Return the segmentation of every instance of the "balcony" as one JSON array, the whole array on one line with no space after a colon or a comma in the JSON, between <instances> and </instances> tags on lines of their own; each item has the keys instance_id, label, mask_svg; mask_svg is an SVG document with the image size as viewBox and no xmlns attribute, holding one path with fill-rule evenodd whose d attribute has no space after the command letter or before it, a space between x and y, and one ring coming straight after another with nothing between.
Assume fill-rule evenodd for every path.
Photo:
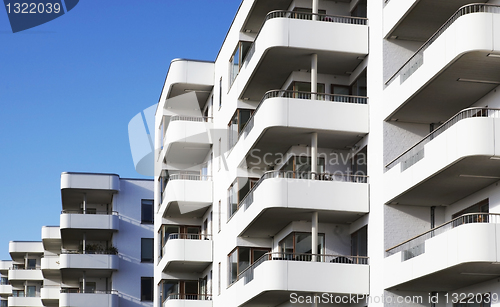
<instances>
[{"instance_id":1,"label":"balcony","mask_svg":"<svg viewBox=\"0 0 500 307\"><path fill-rule=\"evenodd\" d=\"M41 307L45 305L43 305L40 297L9 297L8 300L8 306L11 307L15 307L17 306L22 307L26 306L35 307Z\"/></svg>"},{"instance_id":2,"label":"balcony","mask_svg":"<svg viewBox=\"0 0 500 307\"><path fill-rule=\"evenodd\" d=\"M60 219L60 227L62 232L65 232L67 230L98 230L119 231L119 220L118 213L114 211L91 211L92 213L88 210L85 212L81 210L63 210Z\"/></svg>"},{"instance_id":3,"label":"balcony","mask_svg":"<svg viewBox=\"0 0 500 307\"><path fill-rule=\"evenodd\" d=\"M119 307L119 299L117 291L96 291L92 293L69 293L63 289L60 294L59 299L59 306L64 307L78 306L81 307L92 307L96 306L105 307Z\"/></svg>"},{"instance_id":4,"label":"balcony","mask_svg":"<svg viewBox=\"0 0 500 307\"><path fill-rule=\"evenodd\" d=\"M369 212L369 201L368 194L369 186L367 177L355 175L318 174L307 172L277 171L269 171L264 174L238 205L238 209L231 219L231 224L235 225L238 236L263 237L271 236L277 233L292 221L304 220L314 211L319 212L319 223L350 223L356 220L361 216ZM244 214L239 212L244 210Z\"/></svg>"},{"instance_id":5,"label":"balcony","mask_svg":"<svg viewBox=\"0 0 500 307\"><path fill-rule=\"evenodd\" d=\"M42 242L45 250L59 250L61 245L61 235L59 226L43 226L42 229Z\"/></svg>"},{"instance_id":6,"label":"balcony","mask_svg":"<svg viewBox=\"0 0 500 307\"><path fill-rule=\"evenodd\" d=\"M488 0L473 1L467 0L411 0L397 1L385 0L384 15L384 37L396 37L400 39L418 41L425 41L457 10L462 6L472 3L484 3Z\"/></svg>"},{"instance_id":7,"label":"balcony","mask_svg":"<svg viewBox=\"0 0 500 307\"><path fill-rule=\"evenodd\" d=\"M68 251L64 251L60 256L60 269L70 269L93 270L118 270L119 264L119 259L117 254L109 254L97 252L89 251L85 254L76 251L72 252Z\"/></svg>"},{"instance_id":8,"label":"balcony","mask_svg":"<svg viewBox=\"0 0 500 307\"><path fill-rule=\"evenodd\" d=\"M277 306L282 303L289 302L291 293L296 293L300 295L311 295L315 293L329 293L339 295L365 295L369 293L369 271L368 258L351 256L330 255L293 254L277 253L268 253L256 261L249 267L240 273L237 280L228 289L230 296L235 298L235 306L254 306L262 304Z\"/></svg>"},{"instance_id":9,"label":"balcony","mask_svg":"<svg viewBox=\"0 0 500 307\"><path fill-rule=\"evenodd\" d=\"M9 282L10 281L38 281L43 280L42 271L41 273L40 267L35 268L37 269L13 269L9 270L8 275Z\"/></svg>"},{"instance_id":10,"label":"balcony","mask_svg":"<svg viewBox=\"0 0 500 307\"><path fill-rule=\"evenodd\" d=\"M3 296L11 296L12 294L12 286L10 285L0 285L0 297Z\"/></svg>"},{"instance_id":11,"label":"balcony","mask_svg":"<svg viewBox=\"0 0 500 307\"><path fill-rule=\"evenodd\" d=\"M26 253L33 254L43 254L44 252L42 242L34 241L10 241L9 244L9 252L11 255L16 254L20 254L24 256Z\"/></svg>"},{"instance_id":12,"label":"balcony","mask_svg":"<svg viewBox=\"0 0 500 307\"><path fill-rule=\"evenodd\" d=\"M163 216L178 217L187 217L191 218L198 217L202 217L205 212L207 207L211 205L213 201L213 183L211 177L197 173L185 173L173 174L169 174L168 182L163 193L163 199L159 211ZM192 192L196 190L196 194Z\"/></svg>"},{"instance_id":13,"label":"balcony","mask_svg":"<svg viewBox=\"0 0 500 307\"><path fill-rule=\"evenodd\" d=\"M179 294L173 293L175 294L170 294L167 298L163 303L163 307L212 307L212 296L208 294Z\"/></svg>"},{"instance_id":14,"label":"balcony","mask_svg":"<svg viewBox=\"0 0 500 307\"><path fill-rule=\"evenodd\" d=\"M417 51L387 82L385 93L387 102L384 116L389 120L396 121L424 123L435 123L444 121L460 110L470 106L500 84L498 73L500 69L500 30L496 25L499 19L500 6L487 4L475 4L462 7L428 40Z\"/></svg>"},{"instance_id":15,"label":"balcony","mask_svg":"<svg viewBox=\"0 0 500 307\"><path fill-rule=\"evenodd\" d=\"M163 148L160 157L161 161L165 161L169 165L173 165L179 168L182 166L192 167L193 164L202 164L208 153L213 143L212 138L213 125L211 118L204 117L182 116L171 116L163 142Z\"/></svg>"},{"instance_id":16,"label":"balcony","mask_svg":"<svg viewBox=\"0 0 500 307\"><path fill-rule=\"evenodd\" d=\"M231 91L236 90L240 99L246 98L257 102L265 92L275 88L280 88L292 71L297 71L311 66L311 53L318 54L318 73L341 75L354 70L361 62L360 58L364 58L368 53L368 28L366 19L346 16L337 16L286 11L273 11L266 16L265 21L242 63L242 67L232 85ZM328 33L320 39L310 33Z\"/></svg>"},{"instance_id":17,"label":"balcony","mask_svg":"<svg viewBox=\"0 0 500 307\"><path fill-rule=\"evenodd\" d=\"M392 189L386 189L385 194L386 203L395 204L437 206L449 204L454 202L484 188L500 179L500 130L500 110L484 108L471 108L460 112L435 130L414 146L386 165L385 181Z\"/></svg>"},{"instance_id":18,"label":"balcony","mask_svg":"<svg viewBox=\"0 0 500 307\"><path fill-rule=\"evenodd\" d=\"M57 305L57 304L59 300L60 292L60 287L58 286L53 286L49 287L44 287L40 289L42 303L45 305L53 304Z\"/></svg>"},{"instance_id":19,"label":"balcony","mask_svg":"<svg viewBox=\"0 0 500 307\"><path fill-rule=\"evenodd\" d=\"M212 263L212 243L211 236L205 235L185 233L185 234L172 233L169 236L168 240L163 248L163 256L158 267L162 267L164 272L202 272L206 267Z\"/></svg>"},{"instance_id":20,"label":"balcony","mask_svg":"<svg viewBox=\"0 0 500 307\"><path fill-rule=\"evenodd\" d=\"M336 148L342 148L353 145L369 132L369 120L367 98L363 97L313 93L279 90L274 90L266 93L255 111L239 134L238 141L232 150L228 159L240 159L245 156L249 159L249 155L256 160L264 161L263 155L271 151L285 153L293 144L310 144L310 133L318 132L318 144L334 144ZM315 110L315 112L304 112L304 108ZM250 159L247 163L255 165L255 161Z\"/></svg>"},{"instance_id":21,"label":"balcony","mask_svg":"<svg viewBox=\"0 0 500 307\"><path fill-rule=\"evenodd\" d=\"M59 270L60 265L60 260L59 256L55 256L49 257L51 256L47 256L41 259L41 269L43 274L45 275L46 271L50 271L55 270L55 271Z\"/></svg>"},{"instance_id":22,"label":"balcony","mask_svg":"<svg viewBox=\"0 0 500 307\"><path fill-rule=\"evenodd\" d=\"M496 244L500 238L500 214L475 213L461 216L457 218L387 250L388 257L384 260L385 274L385 285L387 289L396 288L402 291L406 290L417 291L448 291L465 287L485 281L500 277L500 251Z\"/></svg>"},{"instance_id":23,"label":"balcony","mask_svg":"<svg viewBox=\"0 0 500 307\"><path fill-rule=\"evenodd\" d=\"M175 108L175 106L169 105L167 99L185 94L187 92L197 91L204 96L199 98L201 101L205 102L209 95L204 93L210 92L213 87L214 77L214 63L195 60L181 59L175 59L171 61L168 73L164 85L158 108Z\"/></svg>"}]
</instances>

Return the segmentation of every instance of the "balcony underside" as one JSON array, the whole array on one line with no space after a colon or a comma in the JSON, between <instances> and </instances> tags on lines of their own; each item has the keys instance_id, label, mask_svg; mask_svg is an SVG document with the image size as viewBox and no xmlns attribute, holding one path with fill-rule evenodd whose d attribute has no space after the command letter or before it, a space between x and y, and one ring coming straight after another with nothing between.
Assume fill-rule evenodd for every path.
<instances>
[{"instance_id":1,"label":"balcony underside","mask_svg":"<svg viewBox=\"0 0 500 307\"><path fill-rule=\"evenodd\" d=\"M170 180L166 186L165 195L160 208L160 214L164 217L184 217L189 218L202 217L206 210L211 205L213 200L212 193L212 181L208 180L204 181L198 180ZM196 190L196 194L192 192Z\"/></svg>"},{"instance_id":2,"label":"balcony underside","mask_svg":"<svg viewBox=\"0 0 500 307\"><path fill-rule=\"evenodd\" d=\"M171 202L168 206L164 213L163 217L175 217L192 218L201 217L206 213L207 209L212 203L185 202Z\"/></svg>"},{"instance_id":3,"label":"balcony underside","mask_svg":"<svg viewBox=\"0 0 500 307\"><path fill-rule=\"evenodd\" d=\"M491 156L474 156L470 157L466 157L442 170L428 179L390 200L386 203L395 203L408 205L431 206L437 206L451 204L500 180L500 161L495 159L490 159ZM481 176L485 177L468 177L466 175ZM418 163L411 167L419 167Z\"/></svg>"},{"instance_id":4,"label":"balcony underside","mask_svg":"<svg viewBox=\"0 0 500 307\"><path fill-rule=\"evenodd\" d=\"M448 291L461 288L483 282L500 277L500 266L491 263L477 262L470 262L452 267L397 285L387 289L392 289L414 291L417 289L420 291Z\"/></svg>"},{"instance_id":5,"label":"balcony underside","mask_svg":"<svg viewBox=\"0 0 500 307\"><path fill-rule=\"evenodd\" d=\"M340 131L324 131L311 128L273 127L264 130L256 143L248 153L245 160L248 166L254 167L256 166L263 169L267 166L265 162L270 160L275 161L269 158L265 159L264 155L271 153L275 155L284 154L293 146L298 144L310 146L311 142L311 134L316 132L318 136L318 146L340 149L345 149L357 143L365 135L358 132Z\"/></svg>"},{"instance_id":6,"label":"balcony underside","mask_svg":"<svg viewBox=\"0 0 500 307\"><path fill-rule=\"evenodd\" d=\"M306 70L310 70L311 64L311 54L314 53L318 54L318 74L346 75L346 72L352 72L362 62L358 58L366 55L328 51L324 51L286 47L275 47L267 51L253 74L248 81L248 85L241 94L241 98L250 98L248 100L259 101L264 93L270 90L281 88L283 83L293 71Z\"/></svg>"},{"instance_id":7,"label":"balcony underside","mask_svg":"<svg viewBox=\"0 0 500 307\"><path fill-rule=\"evenodd\" d=\"M394 0L389 3L384 10L384 16L390 20L384 27L384 37L396 36L400 39L419 41L425 41L445 23L461 6L472 3L484 3L488 0L473 1L469 0L419 0L405 1L410 3L404 7L412 6L409 11L405 11L403 7L398 5L405 5L399 0Z\"/></svg>"},{"instance_id":8,"label":"balcony underside","mask_svg":"<svg viewBox=\"0 0 500 307\"><path fill-rule=\"evenodd\" d=\"M172 273L187 272L202 272L206 267L212 263L212 240L193 240L173 239L166 242L165 252L159 266L162 267L164 272Z\"/></svg>"},{"instance_id":9,"label":"balcony underside","mask_svg":"<svg viewBox=\"0 0 500 307\"><path fill-rule=\"evenodd\" d=\"M474 223L456 226L450 230L430 238L423 242L422 253L404 261L401 256L405 254L401 251L387 257L384 261L387 289L419 291L448 291L458 289L500 277L500 267L498 261L499 250L496 244L500 229L495 221L495 216L489 216L489 223Z\"/></svg>"},{"instance_id":10,"label":"balcony underside","mask_svg":"<svg viewBox=\"0 0 500 307\"><path fill-rule=\"evenodd\" d=\"M464 82L456 81L460 78L465 79L500 82L500 59L486 56L492 51L473 51L457 57L455 61L451 62L445 69L432 79L410 98L398 109L394 113L389 116L389 120L396 120L405 122L428 123L435 123L442 122L451 117L460 110L464 109L470 106L489 92L496 88L499 84L472 82ZM426 65L424 60L424 63L421 69Z\"/></svg>"}]
</instances>

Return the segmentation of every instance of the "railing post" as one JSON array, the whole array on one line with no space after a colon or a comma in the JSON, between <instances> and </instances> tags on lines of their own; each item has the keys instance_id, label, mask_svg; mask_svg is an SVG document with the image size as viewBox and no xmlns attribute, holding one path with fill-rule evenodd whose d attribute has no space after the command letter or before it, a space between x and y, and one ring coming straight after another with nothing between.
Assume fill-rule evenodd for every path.
<instances>
[{"instance_id":1,"label":"railing post","mask_svg":"<svg viewBox=\"0 0 500 307\"><path fill-rule=\"evenodd\" d=\"M316 100L317 98L317 94L316 96L317 90L317 75L318 59L318 55L316 54L312 54L311 57L311 92L312 92L311 96L311 100ZM318 15L313 15L316 16Z\"/></svg>"},{"instance_id":2,"label":"railing post","mask_svg":"<svg viewBox=\"0 0 500 307\"><path fill-rule=\"evenodd\" d=\"M317 261L317 256L318 252L317 247L318 249L318 213L317 211L312 213L311 226L311 239L312 244L311 248L312 260L311 258L312 263Z\"/></svg>"}]
</instances>

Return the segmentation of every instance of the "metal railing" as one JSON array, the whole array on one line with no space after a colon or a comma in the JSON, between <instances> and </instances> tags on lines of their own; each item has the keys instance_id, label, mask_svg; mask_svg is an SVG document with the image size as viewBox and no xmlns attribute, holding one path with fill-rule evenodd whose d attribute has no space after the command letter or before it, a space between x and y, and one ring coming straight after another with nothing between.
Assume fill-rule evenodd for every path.
<instances>
[{"instance_id":1,"label":"metal railing","mask_svg":"<svg viewBox=\"0 0 500 307\"><path fill-rule=\"evenodd\" d=\"M239 280L243 278L245 284L253 280L254 276L254 270L261 264L267 261L290 261L313 262L333 263L344 264L351 264L368 265L368 257L362 256L333 255L317 254L303 254L293 253L276 252L272 253L267 253L262 256L251 265L239 273L235 281L233 281L233 284Z\"/></svg>"},{"instance_id":2,"label":"metal railing","mask_svg":"<svg viewBox=\"0 0 500 307\"><path fill-rule=\"evenodd\" d=\"M90 209L82 210L84 209L81 209L77 210L62 210L61 213L64 214L84 214L95 215L93 214L100 215L118 215L118 213L117 211L107 210L96 210Z\"/></svg>"},{"instance_id":3,"label":"metal railing","mask_svg":"<svg viewBox=\"0 0 500 307\"><path fill-rule=\"evenodd\" d=\"M198 172L192 172L194 173L186 172L183 172L179 173L169 174L169 181L174 180L184 180L203 181L209 181L211 180L211 176L206 175L202 175Z\"/></svg>"},{"instance_id":4,"label":"metal railing","mask_svg":"<svg viewBox=\"0 0 500 307\"><path fill-rule=\"evenodd\" d=\"M86 251L80 250L63 250L62 249L61 254L84 254L88 255L92 254L101 255L118 255L118 251L115 249L105 249L101 250L84 250Z\"/></svg>"},{"instance_id":5,"label":"metal railing","mask_svg":"<svg viewBox=\"0 0 500 307\"><path fill-rule=\"evenodd\" d=\"M212 300L212 295L210 294L194 294L176 293L171 293L166 297L165 301L170 300Z\"/></svg>"},{"instance_id":6,"label":"metal railing","mask_svg":"<svg viewBox=\"0 0 500 307\"><path fill-rule=\"evenodd\" d=\"M177 116L173 116L170 118L170 122L177 121L182 121L201 122L212 122L212 117L198 116L187 116L175 115Z\"/></svg>"},{"instance_id":7,"label":"metal railing","mask_svg":"<svg viewBox=\"0 0 500 307\"><path fill-rule=\"evenodd\" d=\"M405 151L386 165L386 169L390 169L401 162L401 172L407 169L419 161L424 158L424 149L425 145L445 131L461 120L469 118L483 117L500 118L500 109L486 108L478 108L469 108L461 111L448 120L426 136L420 141Z\"/></svg>"},{"instance_id":8,"label":"metal railing","mask_svg":"<svg viewBox=\"0 0 500 307\"><path fill-rule=\"evenodd\" d=\"M465 214L453 219L452 220L423 233L386 250L386 257L401 251L402 252L401 261L405 261L425 253L425 241L431 238L446 232L461 225L475 223L494 223L496 224L500 223L500 214L486 213L472 213L468 214Z\"/></svg>"},{"instance_id":9,"label":"metal railing","mask_svg":"<svg viewBox=\"0 0 500 307\"><path fill-rule=\"evenodd\" d=\"M253 202L253 196L254 192L264 180L272 178L280 178L309 180L332 181L344 182L361 183L368 183L368 176L361 175L345 174L317 173L312 172L296 171L289 171L278 170L274 171L269 171L264 174L256 183L252 188L243 198L238 204L237 208L233 215L242 207L244 207L246 211L250 207Z\"/></svg>"},{"instance_id":10,"label":"metal railing","mask_svg":"<svg viewBox=\"0 0 500 307\"><path fill-rule=\"evenodd\" d=\"M238 140L242 137L246 138L246 137L254 127L254 121L255 115L261 106L267 99L272 98L291 98L313 100L327 101L344 103L363 104L367 104L369 98L362 96L343 95L335 94L316 93L310 92L293 91L285 90L271 90L266 92L255 110L252 114L247 122L239 133Z\"/></svg>"},{"instance_id":11,"label":"metal railing","mask_svg":"<svg viewBox=\"0 0 500 307\"><path fill-rule=\"evenodd\" d=\"M212 236L213 235L203 234L181 233L172 233L168 235L168 240L176 239L193 240L211 240Z\"/></svg>"},{"instance_id":12,"label":"metal railing","mask_svg":"<svg viewBox=\"0 0 500 307\"><path fill-rule=\"evenodd\" d=\"M15 265L11 267L8 269L13 270L29 270L27 271L34 270L40 270L41 268L41 266L40 265L32 266L25 267L23 264L23 266L19 265Z\"/></svg>"},{"instance_id":13,"label":"metal railing","mask_svg":"<svg viewBox=\"0 0 500 307\"><path fill-rule=\"evenodd\" d=\"M368 19L360 17L344 16L334 15L318 14L303 12L296 12L290 11L279 10L275 11L272 11L267 14L264 21L255 38L253 43L250 48L242 62L243 62L246 66L253 56L255 52L255 48L258 37L267 20L278 18L285 18L307 20L311 20L315 19L317 21L349 24L366 25L368 24Z\"/></svg>"},{"instance_id":14,"label":"metal railing","mask_svg":"<svg viewBox=\"0 0 500 307\"><path fill-rule=\"evenodd\" d=\"M118 291L116 290L86 290L85 293L82 289L76 288L62 288L60 291L60 293L70 293L89 294L118 294Z\"/></svg>"},{"instance_id":15,"label":"metal railing","mask_svg":"<svg viewBox=\"0 0 500 307\"><path fill-rule=\"evenodd\" d=\"M488 4L481 3L483 4L469 4L461 7L426 41L403 65L396 73L392 75L386 83L388 86L396 77L401 76L401 84L413 74L423 63L423 52L435 41L460 17L468 14L477 13L500 13L500 5Z\"/></svg>"}]
</instances>

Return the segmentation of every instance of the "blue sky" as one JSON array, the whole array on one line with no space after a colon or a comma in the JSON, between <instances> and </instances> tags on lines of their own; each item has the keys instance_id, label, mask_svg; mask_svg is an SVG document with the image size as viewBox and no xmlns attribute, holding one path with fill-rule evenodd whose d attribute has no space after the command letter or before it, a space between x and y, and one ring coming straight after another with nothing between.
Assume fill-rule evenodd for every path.
<instances>
[{"instance_id":1,"label":"blue sky","mask_svg":"<svg viewBox=\"0 0 500 307\"><path fill-rule=\"evenodd\" d=\"M178 57L206 60L215 59L240 2L236 0L80 0L79 4L68 13L50 22L22 32L12 33L4 6L0 7L0 253L0 259L9 259L8 242L12 240L40 241L42 225L58 225L61 208L60 189L60 174L65 171L118 173L121 177L144 177L135 172L128 140L128 122L138 113L157 102L171 60Z\"/></svg>"}]
</instances>

